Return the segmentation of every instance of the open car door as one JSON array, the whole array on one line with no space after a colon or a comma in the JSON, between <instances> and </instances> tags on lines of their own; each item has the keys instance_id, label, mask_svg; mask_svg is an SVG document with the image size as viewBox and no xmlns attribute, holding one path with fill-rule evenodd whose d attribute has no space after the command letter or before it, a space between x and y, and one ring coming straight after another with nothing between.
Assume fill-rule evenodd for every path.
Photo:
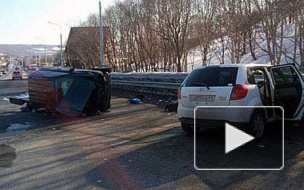
<instances>
[{"instance_id":1,"label":"open car door","mask_svg":"<svg viewBox=\"0 0 304 190\"><path fill-rule=\"evenodd\" d=\"M274 66L270 68L270 73L271 71L272 78L274 85L274 105L277 106L282 106L284 109L284 113L286 118L292 118L296 117L299 113L304 103L303 98L303 92L304 86L302 77L293 65L282 65L278 66ZM282 114L276 113L280 116Z\"/></svg>"}]
</instances>

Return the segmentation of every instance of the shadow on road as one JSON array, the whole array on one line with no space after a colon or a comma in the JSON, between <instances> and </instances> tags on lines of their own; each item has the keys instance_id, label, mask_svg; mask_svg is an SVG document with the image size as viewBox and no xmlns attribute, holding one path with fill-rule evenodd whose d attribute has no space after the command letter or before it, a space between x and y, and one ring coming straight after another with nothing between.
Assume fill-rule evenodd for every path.
<instances>
[{"instance_id":1,"label":"shadow on road","mask_svg":"<svg viewBox=\"0 0 304 190\"><path fill-rule=\"evenodd\" d=\"M0 146L0 168L5 167L3 168L10 167L11 167L11 166L13 162L16 158L16 149L8 145L2 144Z\"/></svg>"},{"instance_id":2,"label":"shadow on road","mask_svg":"<svg viewBox=\"0 0 304 190\"><path fill-rule=\"evenodd\" d=\"M246 189L253 188L253 183L256 188L297 188L302 186L304 174L304 166L299 166L298 160L304 159L300 154L304 148L304 128L286 127L285 131L286 135L285 152L285 168L281 171L198 171L194 169L193 162L193 143L194 139L180 133L179 128L152 135L155 137L164 137L162 141L158 141L154 143L106 162L91 170L87 174L87 179L93 184L99 187L105 188L122 189L163 188L178 188L178 185L186 183L188 179L192 182L187 185L191 188L191 183L197 187L207 187L215 189L240 187ZM224 135L217 130L212 129L204 132L199 138L198 143L207 149L211 149L221 144L220 139ZM250 152L240 157L234 162L245 162L247 157L254 153ZM221 157L216 157L215 155L211 155L214 162L222 162ZM147 141L152 138L151 135L137 141ZM270 141L274 139L271 132L267 132L270 137ZM297 172L294 174L293 167L297 166ZM272 142L266 141L261 142L265 144ZM170 136L175 133L179 135ZM267 162L266 158L261 160ZM205 157L211 156L206 154Z\"/></svg>"},{"instance_id":3,"label":"shadow on road","mask_svg":"<svg viewBox=\"0 0 304 190\"><path fill-rule=\"evenodd\" d=\"M26 133L20 133L15 136L2 134L2 142L6 142L16 147L18 157L11 168L0 173L0 189L8 188L13 189L18 189L21 187L24 189L40 189L46 187L52 189L64 188L67 189L85 189L89 184L83 179L86 168L97 165L92 161L97 154L98 158L105 153L117 148L116 150L120 150L124 143L139 143L139 136L145 136L145 134L152 133L156 130L165 130L160 127L168 127L165 125L172 125L172 121L165 118L159 111L159 107L148 105L130 105L125 99L113 98L113 105L110 111L93 116L72 119L68 118L60 118L40 113L27 113L19 112L14 110L0 116L0 126L4 120L12 120L22 123L25 117L27 122L36 121L39 125L45 129ZM153 115L143 114L145 112L150 113L154 113ZM150 139L151 143L155 141ZM10 183L13 179L14 183ZM96 163L99 163L99 158Z\"/></svg>"}]
</instances>

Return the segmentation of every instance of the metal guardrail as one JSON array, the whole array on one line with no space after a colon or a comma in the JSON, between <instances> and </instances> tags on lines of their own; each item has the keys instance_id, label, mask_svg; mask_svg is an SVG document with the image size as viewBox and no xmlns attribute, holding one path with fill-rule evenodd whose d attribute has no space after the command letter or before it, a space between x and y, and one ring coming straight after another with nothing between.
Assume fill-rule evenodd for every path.
<instances>
[{"instance_id":1,"label":"metal guardrail","mask_svg":"<svg viewBox=\"0 0 304 190\"><path fill-rule=\"evenodd\" d=\"M156 82L138 81L128 81L116 80L112 80L112 84L115 85L133 86L139 87L156 88L161 89L174 90L178 90L181 84L179 83L172 83L160 82Z\"/></svg>"}]
</instances>

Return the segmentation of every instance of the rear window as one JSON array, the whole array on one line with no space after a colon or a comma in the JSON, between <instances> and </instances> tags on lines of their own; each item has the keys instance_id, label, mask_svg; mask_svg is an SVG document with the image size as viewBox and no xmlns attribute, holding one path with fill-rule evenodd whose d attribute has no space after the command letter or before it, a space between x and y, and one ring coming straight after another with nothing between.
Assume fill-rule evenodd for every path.
<instances>
[{"instance_id":1,"label":"rear window","mask_svg":"<svg viewBox=\"0 0 304 190\"><path fill-rule=\"evenodd\" d=\"M236 84L236 80L238 69L237 67L233 68L209 67L205 67L207 68L197 69L190 73L189 77L187 79L184 84L185 87L189 87L208 86L227 86L234 85Z\"/></svg>"},{"instance_id":2,"label":"rear window","mask_svg":"<svg viewBox=\"0 0 304 190\"><path fill-rule=\"evenodd\" d=\"M15 74L19 74L21 72L17 71L12 72Z\"/></svg>"}]
</instances>

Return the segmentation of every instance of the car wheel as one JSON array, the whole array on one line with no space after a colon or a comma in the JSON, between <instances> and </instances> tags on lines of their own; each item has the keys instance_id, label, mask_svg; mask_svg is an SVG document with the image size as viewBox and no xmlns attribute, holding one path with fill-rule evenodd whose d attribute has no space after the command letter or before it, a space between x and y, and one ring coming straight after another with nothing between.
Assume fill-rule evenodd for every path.
<instances>
[{"instance_id":1,"label":"car wheel","mask_svg":"<svg viewBox=\"0 0 304 190\"><path fill-rule=\"evenodd\" d=\"M15 80L15 78L12 78L12 80Z\"/></svg>"},{"instance_id":2,"label":"car wheel","mask_svg":"<svg viewBox=\"0 0 304 190\"><path fill-rule=\"evenodd\" d=\"M193 124L191 124L181 123L182 128L185 133L189 136L193 136L194 134L194 128ZM199 135L200 128L198 126L196 129L196 135Z\"/></svg>"},{"instance_id":3,"label":"car wheel","mask_svg":"<svg viewBox=\"0 0 304 190\"><path fill-rule=\"evenodd\" d=\"M250 124L250 133L257 139L261 139L263 136L265 132L266 125L267 125L266 121L265 116L261 111L255 111L252 115L250 121L249 126Z\"/></svg>"},{"instance_id":4,"label":"car wheel","mask_svg":"<svg viewBox=\"0 0 304 190\"><path fill-rule=\"evenodd\" d=\"M185 133L189 136L193 136L194 135L194 131L193 127L189 124L181 123L182 128Z\"/></svg>"}]
</instances>

